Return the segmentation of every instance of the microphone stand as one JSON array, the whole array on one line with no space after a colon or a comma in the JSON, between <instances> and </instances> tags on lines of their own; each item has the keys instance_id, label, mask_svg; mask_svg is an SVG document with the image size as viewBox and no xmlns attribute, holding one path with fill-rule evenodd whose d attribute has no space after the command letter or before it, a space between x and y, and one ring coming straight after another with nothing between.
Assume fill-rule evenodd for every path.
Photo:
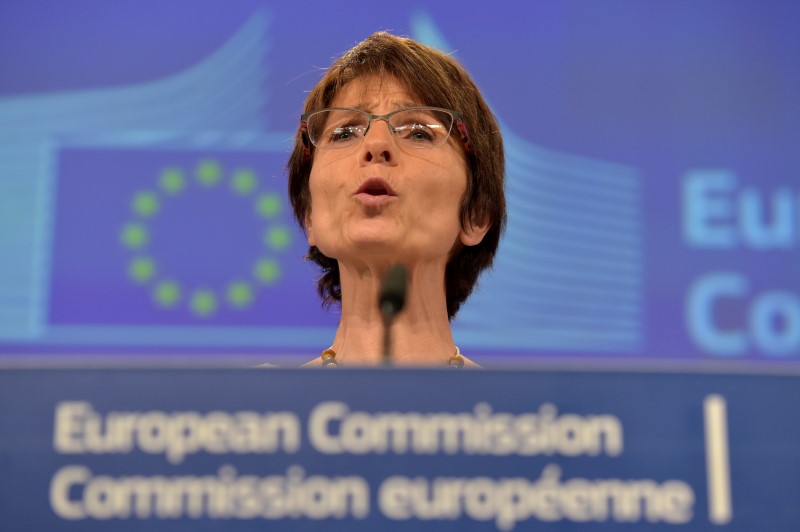
<instances>
[{"instance_id":1,"label":"microphone stand","mask_svg":"<svg viewBox=\"0 0 800 532\"><path fill-rule=\"evenodd\" d=\"M407 288L407 270L403 266L398 264L392 267L383 279L380 290L378 304L383 320L383 353L382 362L384 366L390 366L392 362L391 343L391 327L394 319L404 306Z\"/></svg>"},{"instance_id":2,"label":"microphone stand","mask_svg":"<svg viewBox=\"0 0 800 532\"><path fill-rule=\"evenodd\" d=\"M387 319L387 315L384 313L383 324L384 328L383 335L383 346L382 365L387 366L392 366L391 351L391 328L393 320L393 316Z\"/></svg>"}]
</instances>

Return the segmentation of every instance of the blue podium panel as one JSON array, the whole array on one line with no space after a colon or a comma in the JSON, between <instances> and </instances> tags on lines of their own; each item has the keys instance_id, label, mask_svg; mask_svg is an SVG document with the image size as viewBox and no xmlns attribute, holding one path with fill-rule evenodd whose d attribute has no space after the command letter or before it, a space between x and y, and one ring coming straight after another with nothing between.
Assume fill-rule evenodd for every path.
<instances>
[{"instance_id":1,"label":"blue podium panel","mask_svg":"<svg viewBox=\"0 0 800 532\"><path fill-rule=\"evenodd\" d=\"M610 372L397 370L71 369L67 370L0 370L0 513L3 530L169 531L244 530L656 530L785 531L799 528L798 491L800 479L800 376Z\"/></svg>"}]
</instances>

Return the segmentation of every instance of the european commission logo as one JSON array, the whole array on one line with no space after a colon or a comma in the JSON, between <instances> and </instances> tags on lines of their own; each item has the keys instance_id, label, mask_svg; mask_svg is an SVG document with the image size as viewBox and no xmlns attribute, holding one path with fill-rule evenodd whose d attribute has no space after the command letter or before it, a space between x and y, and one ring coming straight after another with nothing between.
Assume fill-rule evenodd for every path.
<instances>
[{"instance_id":1,"label":"european commission logo","mask_svg":"<svg viewBox=\"0 0 800 532\"><path fill-rule=\"evenodd\" d=\"M137 191L130 200L131 217L120 230L120 242L131 254L126 268L129 279L148 292L154 305L165 310L185 309L198 318L211 319L223 307L239 311L250 308L260 293L280 280L284 267L280 261L292 241L292 233L281 216L285 207L279 192L264 188L257 172L249 167L226 168L218 159L203 159L190 168L174 165L164 167L151 187ZM198 240L195 245L210 249L209 258L213 257L214 238L206 238L213 227L238 210L251 215L252 223L258 225L260 250L253 260L239 260L238 271L228 278L209 276L202 282L188 280L183 272L200 270L209 266L189 258L178 262L176 267L166 268L154 243L163 224L164 215L182 207L183 216L192 218L164 246L177 250L178 255L193 255L186 252L192 239ZM230 235L218 235L235 241L238 235L253 231L238 231L233 227ZM198 208L193 208L192 202L203 204Z\"/></svg>"}]
</instances>

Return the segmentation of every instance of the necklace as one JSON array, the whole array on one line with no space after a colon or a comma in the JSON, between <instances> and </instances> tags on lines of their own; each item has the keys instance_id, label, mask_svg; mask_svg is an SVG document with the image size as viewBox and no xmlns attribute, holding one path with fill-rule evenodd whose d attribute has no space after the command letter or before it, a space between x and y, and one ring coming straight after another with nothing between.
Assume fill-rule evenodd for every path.
<instances>
[{"instance_id":1,"label":"necklace","mask_svg":"<svg viewBox=\"0 0 800 532\"><path fill-rule=\"evenodd\" d=\"M322 367L329 368L338 366L336 359L336 353L331 347L322 351L321 355L322 363ZM464 359L461 354L459 348L456 346L454 354L448 359L448 367L461 368L464 364Z\"/></svg>"}]
</instances>

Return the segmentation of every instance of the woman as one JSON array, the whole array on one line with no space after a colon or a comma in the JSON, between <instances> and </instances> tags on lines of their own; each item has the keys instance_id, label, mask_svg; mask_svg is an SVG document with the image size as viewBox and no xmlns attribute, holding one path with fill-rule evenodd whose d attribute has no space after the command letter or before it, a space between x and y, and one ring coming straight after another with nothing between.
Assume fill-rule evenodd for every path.
<instances>
[{"instance_id":1,"label":"woman","mask_svg":"<svg viewBox=\"0 0 800 532\"><path fill-rule=\"evenodd\" d=\"M379 365L382 355L383 323L377 302L381 281L393 264L402 264L408 272L408 290L404 308L392 325L394 365L476 366L457 351L449 324L471 292L481 271L491 266L505 222L503 143L497 122L467 72L452 58L414 41L381 32L372 35L336 60L307 98L301 124L289 163L289 194L296 218L308 236L309 258L323 269L317 288L326 303L341 302L341 318L332 346L307 365L320 366Z\"/></svg>"}]
</instances>

